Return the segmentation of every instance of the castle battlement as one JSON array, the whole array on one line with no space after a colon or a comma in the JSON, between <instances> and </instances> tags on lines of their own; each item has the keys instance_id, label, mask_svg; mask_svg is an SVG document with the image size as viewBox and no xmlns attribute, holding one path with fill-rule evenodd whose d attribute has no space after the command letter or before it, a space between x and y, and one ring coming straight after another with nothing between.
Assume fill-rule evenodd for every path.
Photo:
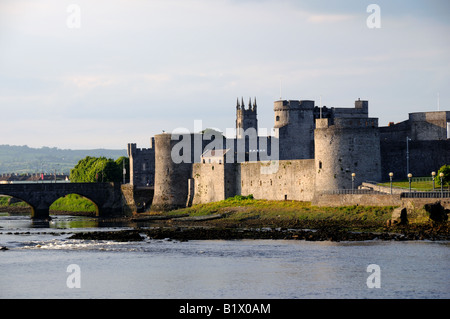
<instances>
[{"instance_id":1,"label":"castle battlement","mask_svg":"<svg viewBox=\"0 0 450 319\"><path fill-rule=\"evenodd\" d=\"M330 119L326 118L316 119L316 129L334 128L335 129L370 128L378 128L378 118L335 118L332 124Z\"/></svg>"}]
</instances>

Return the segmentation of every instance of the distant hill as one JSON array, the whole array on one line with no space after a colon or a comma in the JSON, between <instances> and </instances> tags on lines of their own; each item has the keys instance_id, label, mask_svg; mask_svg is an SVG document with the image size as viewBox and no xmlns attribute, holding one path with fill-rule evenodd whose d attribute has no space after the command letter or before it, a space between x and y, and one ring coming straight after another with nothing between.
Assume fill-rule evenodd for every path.
<instances>
[{"instance_id":1,"label":"distant hill","mask_svg":"<svg viewBox=\"0 0 450 319\"><path fill-rule=\"evenodd\" d=\"M31 148L27 146L20 146L0 145L0 174L7 173L16 173L20 174L27 173L55 173L69 173L72 168L77 164L79 160L87 156L112 158L114 160L122 156L127 156L126 150L93 149L91 150L76 150L52 148L48 147L36 148Z\"/></svg>"}]
</instances>

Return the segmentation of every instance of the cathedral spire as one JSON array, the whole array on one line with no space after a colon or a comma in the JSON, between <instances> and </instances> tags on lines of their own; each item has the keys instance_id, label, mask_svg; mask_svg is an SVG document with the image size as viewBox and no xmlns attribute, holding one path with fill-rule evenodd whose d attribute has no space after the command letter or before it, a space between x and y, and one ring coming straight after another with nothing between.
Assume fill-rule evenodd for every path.
<instances>
[{"instance_id":1,"label":"cathedral spire","mask_svg":"<svg viewBox=\"0 0 450 319\"><path fill-rule=\"evenodd\" d=\"M256 97L255 97L253 105L253 111L256 111L257 107Z\"/></svg>"},{"instance_id":2,"label":"cathedral spire","mask_svg":"<svg viewBox=\"0 0 450 319\"><path fill-rule=\"evenodd\" d=\"M240 108L239 99L237 98L236 110L237 109L239 109Z\"/></svg>"},{"instance_id":3,"label":"cathedral spire","mask_svg":"<svg viewBox=\"0 0 450 319\"><path fill-rule=\"evenodd\" d=\"M241 108L244 109L245 109L245 106L244 101L242 96L241 99Z\"/></svg>"}]
</instances>

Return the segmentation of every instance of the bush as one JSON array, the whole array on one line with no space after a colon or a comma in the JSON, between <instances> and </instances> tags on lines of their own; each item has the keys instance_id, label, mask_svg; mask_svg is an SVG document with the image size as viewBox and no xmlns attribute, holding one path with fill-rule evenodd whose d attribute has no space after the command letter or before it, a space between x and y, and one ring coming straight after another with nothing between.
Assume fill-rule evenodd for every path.
<instances>
[{"instance_id":1,"label":"bush","mask_svg":"<svg viewBox=\"0 0 450 319\"><path fill-rule=\"evenodd\" d=\"M437 183L437 185L440 185L441 182L440 173L443 173L444 175L442 180L443 184L443 186L450 186L450 165L443 165L439 170L436 177Z\"/></svg>"},{"instance_id":2,"label":"bush","mask_svg":"<svg viewBox=\"0 0 450 319\"><path fill-rule=\"evenodd\" d=\"M231 197L225 200L228 201L238 201L249 200L253 200L254 198L252 194L251 194L247 196L237 195L233 197Z\"/></svg>"},{"instance_id":3,"label":"bush","mask_svg":"<svg viewBox=\"0 0 450 319\"><path fill-rule=\"evenodd\" d=\"M119 158L116 162L112 159L108 159L104 157L99 157L99 158L87 156L87 157L79 161L75 167L71 170L70 177L71 182L119 182L123 180L123 170L124 162L125 160L126 171L129 172L129 167L127 167L129 164L127 158Z\"/></svg>"}]
</instances>

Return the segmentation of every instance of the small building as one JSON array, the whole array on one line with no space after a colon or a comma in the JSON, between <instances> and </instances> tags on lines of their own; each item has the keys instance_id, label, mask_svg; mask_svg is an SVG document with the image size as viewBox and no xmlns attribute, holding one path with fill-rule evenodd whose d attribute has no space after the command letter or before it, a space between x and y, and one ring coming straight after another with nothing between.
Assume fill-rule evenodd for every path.
<instances>
[{"instance_id":1,"label":"small building","mask_svg":"<svg viewBox=\"0 0 450 319\"><path fill-rule=\"evenodd\" d=\"M201 156L201 163L205 164L206 163L212 164L211 163L221 164L225 163L225 156L229 149L224 149L216 150L212 149L214 150L208 150L204 152Z\"/></svg>"}]
</instances>

